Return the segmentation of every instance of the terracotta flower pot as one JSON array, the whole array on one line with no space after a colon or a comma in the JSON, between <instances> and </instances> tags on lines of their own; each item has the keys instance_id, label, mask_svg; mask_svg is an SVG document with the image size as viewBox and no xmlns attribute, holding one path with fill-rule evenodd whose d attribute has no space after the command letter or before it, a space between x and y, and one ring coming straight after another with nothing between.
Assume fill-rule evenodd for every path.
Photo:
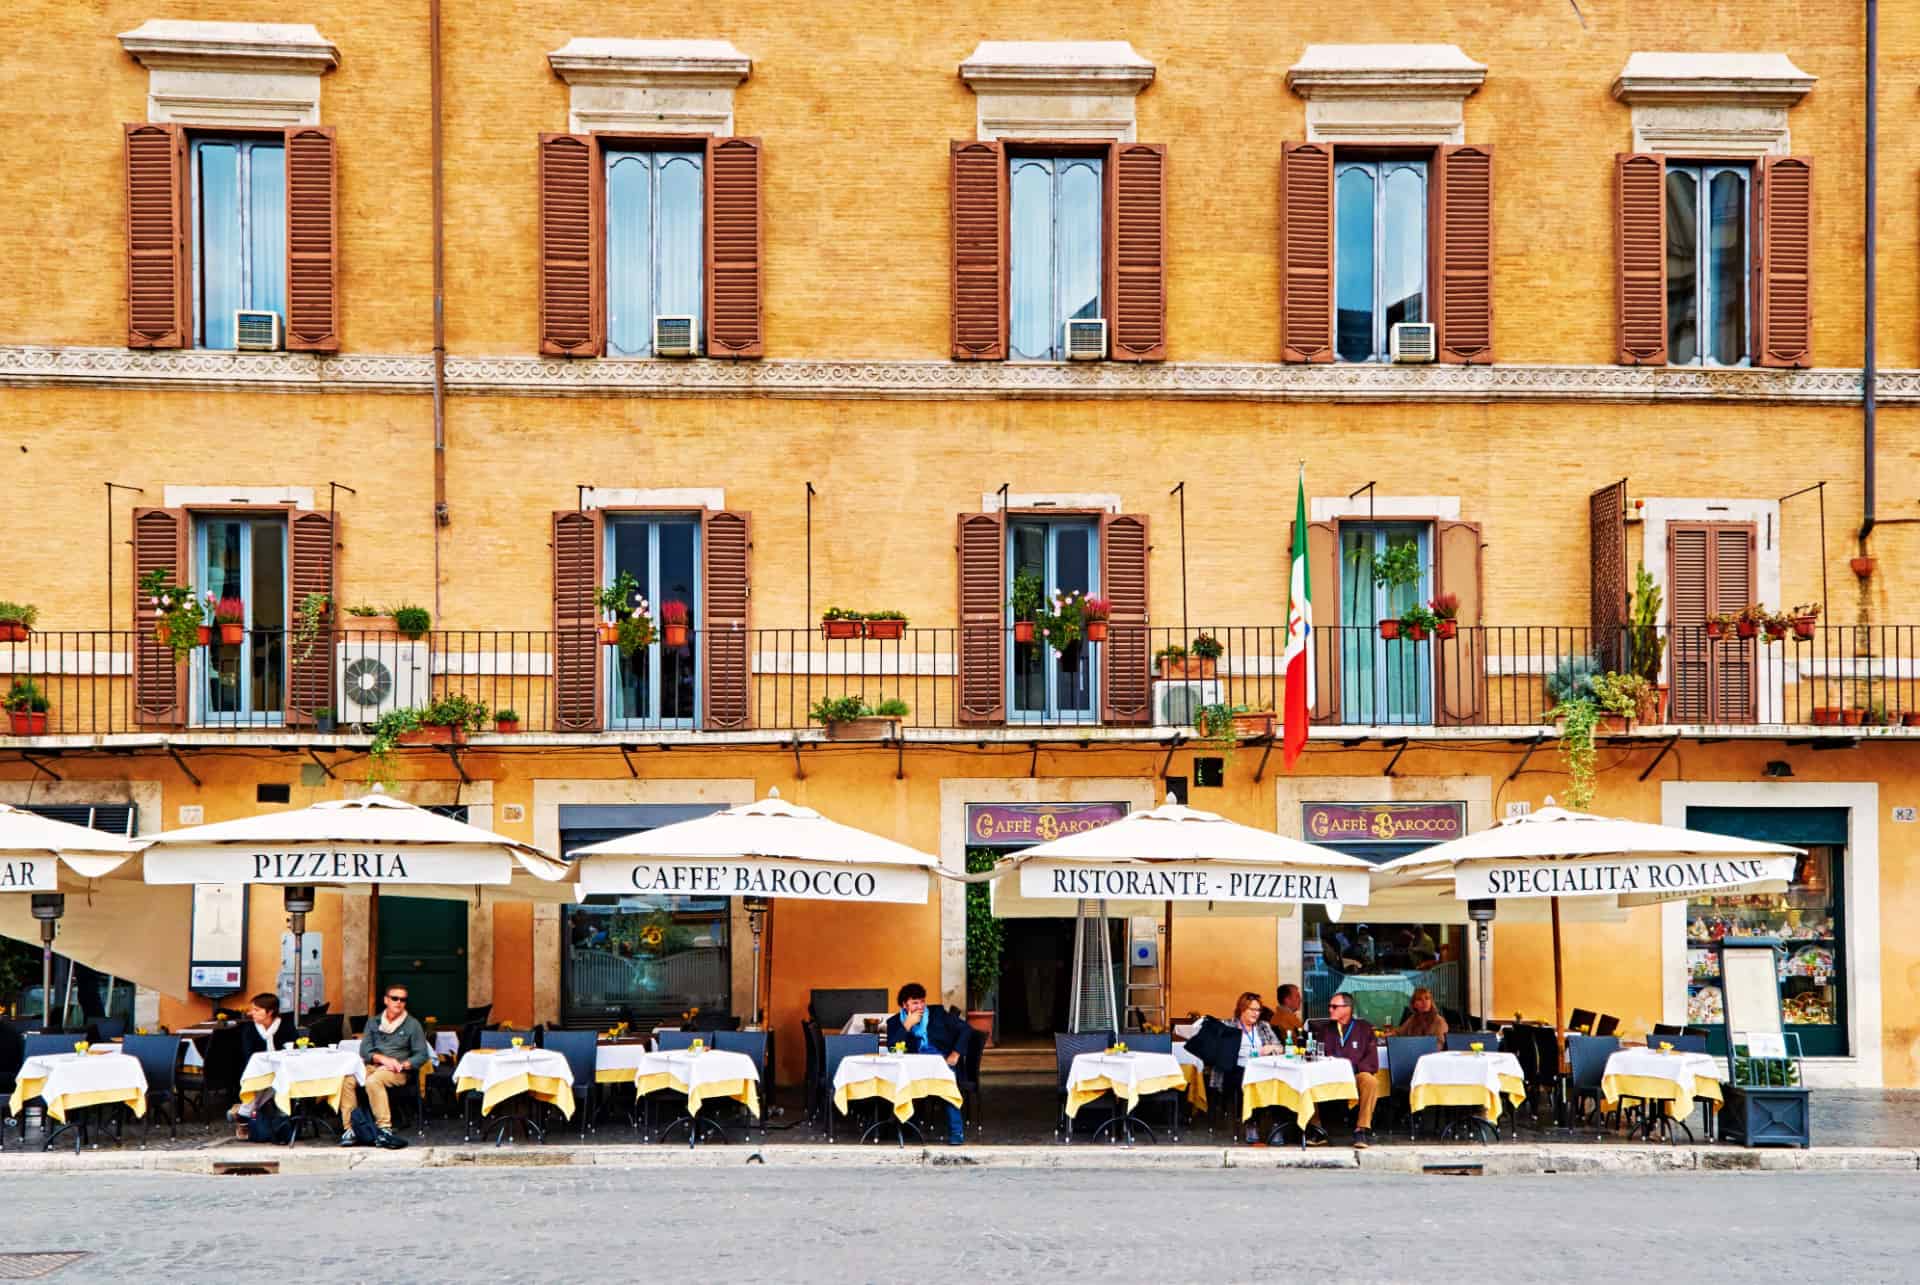
<instances>
[{"instance_id":1,"label":"terracotta flower pot","mask_svg":"<svg viewBox=\"0 0 1920 1285\"><path fill-rule=\"evenodd\" d=\"M1815 725L1825 726L1836 725L1840 722L1840 710L1836 707L1815 707L1812 712L1812 720Z\"/></svg>"},{"instance_id":2,"label":"terracotta flower pot","mask_svg":"<svg viewBox=\"0 0 1920 1285\"><path fill-rule=\"evenodd\" d=\"M854 639L861 637L863 621L848 619L822 620L822 634L827 639Z\"/></svg>"},{"instance_id":3,"label":"terracotta flower pot","mask_svg":"<svg viewBox=\"0 0 1920 1285\"><path fill-rule=\"evenodd\" d=\"M1739 638L1748 639L1755 637L1758 632L1758 625L1755 621L1742 620L1734 622L1736 633Z\"/></svg>"},{"instance_id":4,"label":"terracotta flower pot","mask_svg":"<svg viewBox=\"0 0 1920 1285\"><path fill-rule=\"evenodd\" d=\"M1778 623L1770 622L1765 626L1768 639L1777 641L1784 637L1789 626L1784 622Z\"/></svg>"},{"instance_id":5,"label":"terracotta flower pot","mask_svg":"<svg viewBox=\"0 0 1920 1285\"><path fill-rule=\"evenodd\" d=\"M26 641L29 631L25 624L17 622L0 622L0 642L19 642Z\"/></svg>"},{"instance_id":6,"label":"terracotta flower pot","mask_svg":"<svg viewBox=\"0 0 1920 1285\"><path fill-rule=\"evenodd\" d=\"M445 725L428 724L400 735L397 739L399 744L464 745L467 739L465 727Z\"/></svg>"},{"instance_id":7,"label":"terracotta flower pot","mask_svg":"<svg viewBox=\"0 0 1920 1285\"><path fill-rule=\"evenodd\" d=\"M1813 638L1818 618L1814 616L1802 616L1794 618L1792 625L1796 638L1806 640Z\"/></svg>"},{"instance_id":8,"label":"terracotta flower pot","mask_svg":"<svg viewBox=\"0 0 1920 1285\"><path fill-rule=\"evenodd\" d=\"M1457 619L1441 619L1436 626L1436 635L1439 639L1446 640L1454 639L1457 635Z\"/></svg>"},{"instance_id":9,"label":"terracotta flower pot","mask_svg":"<svg viewBox=\"0 0 1920 1285\"><path fill-rule=\"evenodd\" d=\"M17 736L37 736L45 733L49 715L44 711L8 710L11 734Z\"/></svg>"},{"instance_id":10,"label":"terracotta flower pot","mask_svg":"<svg viewBox=\"0 0 1920 1285\"><path fill-rule=\"evenodd\" d=\"M1902 712L1901 719L1901 725L1909 727L1920 727L1920 710L1911 710Z\"/></svg>"},{"instance_id":11,"label":"terracotta flower pot","mask_svg":"<svg viewBox=\"0 0 1920 1285\"><path fill-rule=\"evenodd\" d=\"M156 622L155 629L156 640L163 645L169 645L169 635L166 623L163 619Z\"/></svg>"},{"instance_id":12,"label":"terracotta flower pot","mask_svg":"<svg viewBox=\"0 0 1920 1285\"><path fill-rule=\"evenodd\" d=\"M1844 707L1840 711L1842 725L1851 726L1858 726L1864 724L1867 710L1863 707Z\"/></svg>"},{"instance_id":13,"label":"terracotta flower pot","mask_svg":"<svg viewBox=\"0 0 1920 1285\"><path fill-rule=\"evenodd\" d=\"M828 723L824 726L829 740L894 740L898 738L898 718L875 716Z\"/></svg>"},{"instance_id":14,"label":"terracotta flower pot","mask_svg":"<svg viewBox=\"0 0 1920 1285\"><path fill-rule=\"evenodd\" d=\"M1725 626L1723 622L1715 621L1708 621L1705 626L1706 634L1709 639L1719 639L1725 635Z\"/></svg>"},{"instance_id":15,"label":"terracotta flower pot","mask_svg":"<svg viewBox=\"0 0 1920 1285\"><path fill-rule=\"evenodd\" d=\"M1086 621L1085 627L1086 639L1091 642L1102 643L1106 641L1108 636L1108 622L1104 620Z\"/></svg>"},{"instance_id":16,"label":"terracotta flower pot","mask_svg":"<svg viewBox=\"0 0 1920 1285\"><path fill-rule=\"evenodd\" d=\"M1233 724L1237 735L1243 738L1247 738L1273 735L1276 715L1269 711L1256 712L1233 715Z\"/></svg>"},{"instance_id":17,"label":"terracotta flower pot","mask_svg":"<svg viewBox=\"0 0 1920 1285\"><path fill-rule=\"evenodd\" d=\"M1164 680L1181 679L1211 679L1217 676L1217 658L1190 657L1183 659L1162 656L1158 663L1157 677Z\"/></svg>"},{"instance_id":18,"label":"terracotta flower pot","mask_svg":"<svg viewBox=\"0 0 1920 1285\"><path fill-rule=\"evenodd\" d=\"M237 623L219 622L217 626L219 630L221 643L225 645L238 645L245 641L245 625Z\"/></svg>"},{"instance_id":19,"label":"terracotta flower pot","mask_svg":"<svg viewBox=\"0 0 1920 1285\"><path fill-rule=\"evenodd\" d=\"M1598 729L1604 732L1616 734L1625 733L1630 730L1631 721L1627 716L1605 713L1600 716Z\"/></svg>"},{"instance_id":20,"label":"terracotta flower pot","mask_svg":"<svg viewBox=\"0 0 1920 1285\"><path fill-rule=\"evenodd\" d=\"M1425 641L1428 637L1428 628L1423 625L1412 625L1406 627L1403 632L1404 636L1410 640L1416 642Z\"/></svg>"},{"instance_id":21,"label":"terracotta flower pot","mask_svg":"<svg viewBox=\"0 0 1920 1285\"><path fill-rule=\"evenodd\" d=\"M670 647L683 647L687 645L689 633L689 627L685 625L665 625L663 629L664 643Z\"/></svg>"},{"instance_id":22,"label":"terracotta flower pot","mask_svg":"<svg viewBox=\"0 0 1920 1285\"><path fill-rule=\"evenodd\" d=\"M1014 621L1014 640L1018 643L1032 643L1035 636L1035 622L1027 620Z\"/></svg>"},{"instance_id":23,"label":"terracotta flower pot","mask_svg":"<svg viewBox=\"0 0 1920 1285\"><path fill-rule=\"evenodd\" d=\"M496 720L495 731L501 734L517 734L520 730L521 725L518 719L512 720Z\"/></svg>"},{"instance_id":24,"label":"terracotta flower pot","mask_svg":"<svg viewBox=\"0 0 1920 1285\"><path fill-rule=\"evenodd\" d=\"M971 1028L979 1031L987 1037L987 1045L992 1046L993 1025L995 1014L995 1010L968 1010L966 1014L967 1023Z\"/></svg>"},{"instance_id":25,"label":"terracotta flower pot","mask_svg":"<svg viewBox=\"0 0 1920 1285\"><path fill-rule=\"evenodd\" d=\"M1382 620L1378 622L1379 636L1384 640L1393 640L1399 637L1400 625L1397 619L1391 620Z\"/></svg>"},{"instance_id":26,"label":"terracotta flower pot","mask_svg":"<svg viewBox=\"0 0 1920 1285\"><path fill-rule=\"evenodd\" d=\"M197 645L203 647L210 645L212 636L212 627L205 625L201 625L196 627Z\"/></svg>"},{"instance_id":27,"label":"terracotta flower pot","mask_svg":"<svg viewBox=\"0 0 1920 1285\"><path fill-rule=\"evenodd\" d=\"M871 619L862 621L865 635L868 639L882 640L897 640L903 638L906 621L897 619Z\"/></svg>"},{"instance_id":28,"label":"terracotta flower pot","mask_svg":"<svg viewBox=\"0 0 1920 1285\"><path fill-rule=\"evenodd\" d=\"M598 639L600 644L604 646L616 645L618 641L618 625L608 622L600 622L597 626Z\"/></svg>"}]
</instances>

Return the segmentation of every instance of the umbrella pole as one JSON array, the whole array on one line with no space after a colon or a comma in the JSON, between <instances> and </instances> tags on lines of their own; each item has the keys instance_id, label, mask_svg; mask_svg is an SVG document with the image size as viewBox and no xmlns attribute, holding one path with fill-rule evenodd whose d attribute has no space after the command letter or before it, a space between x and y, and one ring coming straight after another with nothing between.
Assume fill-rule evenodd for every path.
<instances>
[{"instance_id":1,"label":"umbrella pole","mask_svg":"<svg viewBox=\"0 0 1920 1285\"><path fill-rule=\"evenodd\" d=\"M1554 986L1554 1024L1556 1032L1563 1030L1564 1018L1562 954L1560 901L1558 896L1550 898Z\"/></svg>"},{"instance_id":2,"label":"umbrella pole","mask_svg":"<svg viewBox=\"0 0 1920 1285\"><path fill-rule=\"evenodd\" d=\"M379 953L378 948L378 936L380 893L380 885L376 882L371 885L368 918L368 945L367 1010L369 1014L380 1011L380 990L381 982L377 975Z\"/></svg>"},{"instance_id":3,"label":"umbrella pole","mask_svg":"<svg viewBox=\"0 0 1920 1285\"><path fill-rule=\"evenodd\" d=\"M1160 972L1162 1001L1161 1006L1163 1023L1168 1032L1173 1029L1171 1005L1172 987L1173 909L1173 901L1167 900L1164 904L1163 937Z\"/></svg>"}]
</instances>

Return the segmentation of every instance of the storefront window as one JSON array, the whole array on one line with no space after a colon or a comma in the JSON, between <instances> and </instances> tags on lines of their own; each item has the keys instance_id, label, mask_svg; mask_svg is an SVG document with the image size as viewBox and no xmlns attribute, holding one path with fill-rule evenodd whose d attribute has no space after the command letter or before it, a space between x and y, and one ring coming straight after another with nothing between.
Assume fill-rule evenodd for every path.
<instances>
[{"instance_id":1,"label":"storefront window","mask_svg":"<svg viewBox=\"0 0 1920 1285\"><path fill-rule=\"evenodd\" d=\"M1355 1014L1378 1027L1398 1026L1416 987L1431 987L1437 1007L1451 1025L1464 1028L1466 1008L1465 968L1468 927L1461 925L1430 923L1332 923L1321 906L1303 907L1303 975L1307 1017L1327 1018L1327 1001L1335 992L1346 991L1354 997Z\"/></svg>"},{"instance_id":2,"label":"storefront window","mask_svg":"<svg viewBox=\"0 0 1920 1285\"><path fill-rule=\"evenodd\" d=\"M1778 963L1783 1012L1788 1031L1799 1034L1804 1055L1837 1056L1847 1052L1842 881L1844 858L1839 846L1814 846L1799 860L1791 887L1786 893L1704 897L1689 901L1687 915L1689 985L1688 1022L1709 1027L1724 1021L1724 1000L1718 972L1718 953L1709 947L1724 938L1767 937L1778 939L1784 948ZM1713 1032L1715 1050L1721 1034Z\"/></svg>"}]
</instances>

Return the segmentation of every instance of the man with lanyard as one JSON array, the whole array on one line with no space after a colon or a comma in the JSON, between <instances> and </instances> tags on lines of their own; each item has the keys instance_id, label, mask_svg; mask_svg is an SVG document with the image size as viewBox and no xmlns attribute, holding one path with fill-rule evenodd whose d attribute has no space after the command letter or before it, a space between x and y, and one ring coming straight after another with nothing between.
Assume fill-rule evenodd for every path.
<instances>
[{"instance_id":1,"label":"man with lanyard","mask_svg":"<svg viewBox=\"0 0 1920 1285\"><path fill-rule=\"evenodd\" d=\"M888 1017L885 1037L889 1048L903 1043L909 1053L942 1056L949 1067L957 1067L971 1029L941 1007L928 1007L925 987L917 982L903 985L898 992L899 1012ZM965 1140L964 1116L959 1107L946 1102L949 1145L962 1145Z\"/></svg>"},{"instance_id":2,"label":"man with lanyard","mask_svg":"<svg viewBox=\"0 0 1920 1285\"><path fill-rule=\"evenodd\" d=\"M1344 1058L1352 1064L1358 1095L1353 1146L1359 1150L1371 1147L1371 1125L1379 1090L1375 1075L1379 1068L1379 1054L1374 1029L1366 1020L1354 1017L1352 996L1345 992L1337 992L1328 1002L1329 1019L1312 1023L1312 1031L1327 1056ZM1325 1130L1318 1124L1317 1109L1307 1135L1308 1145L1325 1145L1328 1139Z\"/></svg>"}]
</instances>

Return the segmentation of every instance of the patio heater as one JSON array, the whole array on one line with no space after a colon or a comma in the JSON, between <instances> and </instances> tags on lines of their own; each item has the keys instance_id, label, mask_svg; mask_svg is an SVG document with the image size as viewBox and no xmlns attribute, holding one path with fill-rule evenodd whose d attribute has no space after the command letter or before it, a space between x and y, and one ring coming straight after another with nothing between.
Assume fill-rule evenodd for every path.
<instances>
[{"instance_id":1,"label":"patio heater","mask_svg":"<svg viewBox=\"0 0 1920 1285\"><path fill-rule=\"evenodd\" d=\"M294 1027L299 1029L302 1013L303 989L303 941L306 917L316 906L315 889L310 885L286 885L283 890L284 908L289 918L289 928L294 937L295 951L295 989L292 1006Z\"/></svg>"},{"instance_id":2,"label":"patio heater","mask_svg":"<svg viewBox=\"0 0 1920 1285\"><path fill-rule=\"evenodd\" d=\"M40 922L40 935L43 949L42 970L43 1012L43 1031L51 1030L51 959L58 921L64 914L65 895L60 893L34 893L31 897L31 916ZM63 1007L63 1025L66 1012Z\"/></svg>"},{"instance_id":3,"label":"patio heater","mask_svg":"<svg viewBox=\"0 0 1920 1285\"><path fill-rule=\"evenodd\" d=\"M753 984L750 1023L757 1025L762 1024L760 1008L760 987L762 960L762 940L771 906L771 899L761 896L744 896L741 904L748 914L752 943Z\"/></svg>"},{"instance_id":4,"label":"patio heater","mask_svg":"<svg viewBox=\"0 0 1920 1285\"><path fill-rule=\"evenodd\" d=\"M1489 961L1490 925L1495 916L1497 904L1494 898L1470 899L1467 906L1468 917L1475 924L1479 971L1479 985L1478 989L1480 1030L1490 1029L1487 1018L1490 1002L1490 965Z\"/></svg>"}]
</instances>

